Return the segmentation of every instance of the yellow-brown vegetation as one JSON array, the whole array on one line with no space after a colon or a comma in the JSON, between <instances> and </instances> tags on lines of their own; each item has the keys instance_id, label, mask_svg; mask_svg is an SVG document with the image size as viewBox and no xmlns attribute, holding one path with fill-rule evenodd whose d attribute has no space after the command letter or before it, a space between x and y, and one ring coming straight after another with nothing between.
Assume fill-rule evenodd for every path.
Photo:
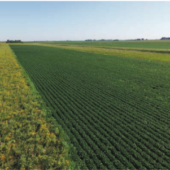
<instances>
[{"instance_id":1,"label":"yellow-brown vegetation","mask_svg":"<svg viewBox=\"0 0 170 170\"><path fill-rule=\"evenodd\" d=\"M59 169L69 169L68 148L63 138L60 134L60 129L55 126L48 120L44 118L45 114L45 110L41 109L41 105L37 99L37 96L32 93L29 86L28 86L22 73L22 69L20 67L9 46L2 43L0 46L0 169L48 169L52 168Z\"/></svg>"}]
</instances>

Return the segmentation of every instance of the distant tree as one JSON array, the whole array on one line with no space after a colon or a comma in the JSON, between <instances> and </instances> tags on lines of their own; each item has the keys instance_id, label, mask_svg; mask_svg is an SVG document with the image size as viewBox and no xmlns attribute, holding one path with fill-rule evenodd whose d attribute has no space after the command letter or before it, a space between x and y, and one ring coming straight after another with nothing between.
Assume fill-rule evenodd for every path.
<instances>
[{"instance_id":1,"label":"distant tree","mask_svg":"<svg viewBox=\"0 0 170 170\"><path fill-rule=\"evenodd\" d=\"M170 37L163 37L159 40L170 40Z\"/></svg>"},{"instance_id":2,"label":"distant tree","mask_svg":"<svg viewBox=\"0 0 170 170\"><path fill-rule=\"evenodd\" d=\"M92 39L87 39L84 41L92 41Z\"/></svg>"},{"instance_id":3,"label":"distant tree","mask_svg":"<svg viewBox=\"0 0 170 170\"><path fill-rule=\"evenodd\" d=\"M6 43L22 43L22 41L20 40L7 40Z\"/></svg>"}]
</instances>

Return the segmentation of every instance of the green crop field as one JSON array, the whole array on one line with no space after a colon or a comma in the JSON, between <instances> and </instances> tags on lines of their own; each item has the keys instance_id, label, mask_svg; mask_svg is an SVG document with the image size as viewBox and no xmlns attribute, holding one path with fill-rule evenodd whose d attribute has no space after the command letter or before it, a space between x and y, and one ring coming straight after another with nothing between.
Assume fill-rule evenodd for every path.
<instances>
[{"instance_id":1,"label":"green crop field","mask_svg":"<svg viewBox=\"0 0 170 170\"><path fill-rule=\"evenodd\" d=\"M131 58L121 57L83 52L58 48L41 46L11 45L12 50L15 52L18 60L25 69L28 74L46 103L52 110L53 115L69 136L72 143L75 147L77 151L77 155L73 155L74 160L78 162L81 158L83 162L81 169L147 169L169 169L170 165L170 106L170 64L168 63L150 61ZM163 48L170 48L168 43L165 47L165 43Z\"/></svg>"},{"instance_id":2,"label":"green crop field","mask_svg":"<svg viewBox=\"0 0 170 170\"><path fill-rule=\"evenodd\" d=\"M70 45L85 46L102 47L112 48L113 47L131 48L138 48L155 49L166 49L170 50L170 41L168 40L154 40L156 41L150 40L147 40L143 41L61 41L51 42L45 41L40 43L52 44L65 45Z\"/></svg>"}]
</instances>

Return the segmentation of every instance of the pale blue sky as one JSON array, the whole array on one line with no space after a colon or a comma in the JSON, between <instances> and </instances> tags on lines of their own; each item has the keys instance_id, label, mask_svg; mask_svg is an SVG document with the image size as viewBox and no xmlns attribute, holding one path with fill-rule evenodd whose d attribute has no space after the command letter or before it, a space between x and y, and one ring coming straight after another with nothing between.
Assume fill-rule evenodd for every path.
<instances>
[{"instance_id":1,"label":"pale blue sky","mask_svg":"<svg viewBox=\"0 0 170 170\"><path fill-rule=\"evenodd\" d=\"M170 1L160 2L155 2L153 1L149 2L145 1L141 2L137 1L137 2L132 1L130 2L124 1L120 2L112 1L103 2L99 1L85 1L87 2L79 1L50 1L25 2L20 1L16 2L6 2L0 1L0 42L9 39L20 39L24 41L39 40L73 40L96 39L132 39L137 38L158 39L164 36L166 37L170 37Z\"/></svg>"}]
</instances>

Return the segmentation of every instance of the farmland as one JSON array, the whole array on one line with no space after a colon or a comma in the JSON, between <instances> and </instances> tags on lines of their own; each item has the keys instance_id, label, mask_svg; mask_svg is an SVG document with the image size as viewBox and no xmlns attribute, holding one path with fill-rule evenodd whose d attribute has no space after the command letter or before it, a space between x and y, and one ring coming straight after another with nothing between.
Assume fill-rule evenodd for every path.
<instances>
[{"instance_id":1,"label":"farmland","mask_svg":"<svg viewBox=\"0 0 170 170\"><path fill-rule=\"evenodd\" d=\"M113 48L117 48L115 47L122 48L131 48L148 49L169 49L170 51L170 41L164 40L146 40L144 41L61 41L47 42L40 42L42 43L49 44L53 44L67 46L71 45L82 46L100 47Z\"/></svg>"},{"instance_id":2,"label":"farmland","mask_svg":"<svg viewBox=\"0 0 170 170\"><path fill-rule=\"evenodd\" d=\"M11 45L12 50L15 52L18 60L24 68L30 77L36 88L41 95L43 99L51 110L53 115L68 135L73 145L76 147L78 156L75 154L73 157L75 161L83 160L82 169L140 169L168 169L170 162L170 128L169 124L170 118L169 110L170 94L170 67L169 63L157 62L152 61L98 54L51 47L27 45ZM165 47L158 46L160 48L169 48L169 44Z\"/></svg>"},{"instance_id":3,"label":"farmland","mask_svg":"<svg viewBox=\"0 0 170 170\"><path fill-rule=\"evenodd\" d=\"M107 48L103 46L102 47L88 46L82 46L68 45L54 44L38 43L34 43L34 45L46 46L50 47L54 47L58 48L74 50L78 51L89 52L99 54L110 55L122 57L135 58L149 60L165 62L170 62L170 50L166 49L149 49L143 48L145 49L133 48L122 48L118 47L114 48ZM32 43L28 44L29 45Z\"/></svg>"},{"instance_id":4,"label":"farmland","mask_svg":"<svg viewBox=\"0 0 170 170\"><path fill-rule=\"evenodd\" d=\"M108 55L112 55L121 57L136 58L148 60L158 61L165 62L170 62L170 41L164 41L160 40L154 41L150 40L148 41L91 41L87 42L83 41L60 41L52 42L44 41L46 42L28 43L25 44L29 45L34 45L47 46L73 50L80 51L95 53L100 54Z\"/></svg>"}]
</instances>

